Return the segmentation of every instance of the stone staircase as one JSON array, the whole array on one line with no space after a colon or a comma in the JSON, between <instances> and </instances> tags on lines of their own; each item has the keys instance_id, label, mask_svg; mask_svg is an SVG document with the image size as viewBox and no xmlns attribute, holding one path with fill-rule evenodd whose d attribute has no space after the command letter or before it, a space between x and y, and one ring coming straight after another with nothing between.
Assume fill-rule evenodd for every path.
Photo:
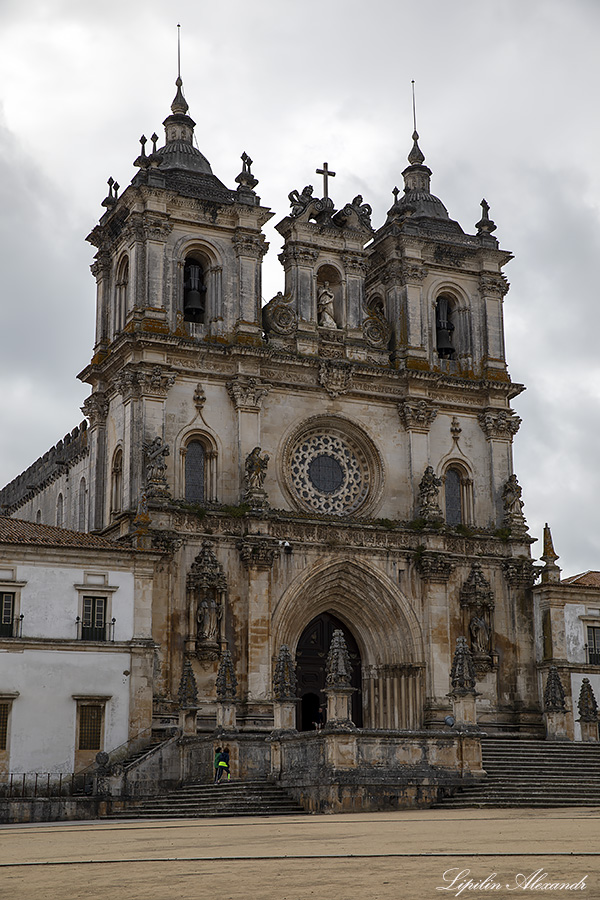
<instances>
[{"instance_id":1,"label":"stone staircase","mask_svg":"<svg viewBox=\"0 0 600 900\"><path fill-rule=\"evenodd\" d=\"M128 801L126 810L112 812L107 818L131 819L136 818L183 818L249 816L299 815L305 812L280 786L263 781L223 782L217 785L194 782L187 784L175 791L153 798Z\"/></svg>"},{"instance_id":2,"label":"stone staircase","mask_svg":"<svg viewBox=\"0 0 600 900\"><path fill-rule=\"evenodd\" d=\"M436 804L437 808L600 806L600 743L580 743L511 738L487 738L482 738L483 765L488 777L476 785L464 788L454 795Z\"/></svg>"}]
</instances>

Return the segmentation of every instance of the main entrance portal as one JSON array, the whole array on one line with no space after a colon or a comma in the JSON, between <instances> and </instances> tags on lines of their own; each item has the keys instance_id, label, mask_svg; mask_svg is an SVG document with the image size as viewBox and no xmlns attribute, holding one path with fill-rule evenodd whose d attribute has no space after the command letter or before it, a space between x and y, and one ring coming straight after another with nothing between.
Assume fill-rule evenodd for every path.
<instances>
[{"instance_id":1,"label":"main entrance portal","mask_svg":"<svg viewBox=\"0 0 600 900\"><path fill-rule=\"evenodd\" d=\"M301 701L298 711L298 729L303 731L312 730L317 719L320 705L326 709L326 696L324 692L326 677L326 661L334 630L339 629L343 631L353 669L352 676L352 687L356 688L352 701L352 716L355 726L362 727L361 659L357 644L351 632L340 620L330 613L323 613L311 621L302 634L298 643L296 657L297 667L298 695Z\"/></svg>"}]
</instances>

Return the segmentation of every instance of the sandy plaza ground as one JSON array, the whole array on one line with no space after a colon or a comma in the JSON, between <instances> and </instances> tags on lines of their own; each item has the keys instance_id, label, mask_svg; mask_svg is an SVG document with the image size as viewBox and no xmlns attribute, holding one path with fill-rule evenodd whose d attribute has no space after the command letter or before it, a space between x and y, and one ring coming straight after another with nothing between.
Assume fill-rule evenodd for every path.
<instances>
[{"instance_id":1,"label":"sandy plaza ground","mask_svg":"<svg viewBox=\"0 0 600 900\"><path fill-rule=\"evenodd\" d=\"M0 827L0 897L9 900L202 900L365 900L430 900L447 897L518 897L579 896L600 899L600 808L532 810L427 810L320 816L178 820L101 821Z\"/></svg>"}]
</instances>

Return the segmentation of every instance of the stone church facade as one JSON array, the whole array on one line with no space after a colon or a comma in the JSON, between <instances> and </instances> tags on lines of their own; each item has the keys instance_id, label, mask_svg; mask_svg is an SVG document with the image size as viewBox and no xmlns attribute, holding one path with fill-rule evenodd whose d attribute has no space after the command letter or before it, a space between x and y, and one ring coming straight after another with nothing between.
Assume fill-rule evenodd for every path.
<instances>
[{"instance_id":1,"label":"stone church facade","mask_svg":"<svg viewBox=\"0 0 600 900\"><path fill-rule=\"evenodd\" d=\"M96 338L91 362L79 377L92 388L83 408L87 421L4 490L0 502L12 517L100 533L130 546L161 551L153 588L154 722L160 728L178 721L183 670L196 688L197 731L210 733L218 720L217 671L229 652L236 680L236 720L239 733L270 733L275 725L273 679L281 646L289 647L297 666L296 728L308 732L325 700L325 661L334 630L342 630L352 663L352 720L365 730L438 732L452 709L450 674L456 642L465 637L475 666L478 722L486 731L544 733L535 654L530 542L511 455L519 420L509 404L524 389L511 381L505 362L502 308L508 285L502 270L512 255L499 247L485 200L474 234L465 233L430 189L431 174L414 133L402 192L395 188L385 223L373 225L371 207L359 196L337 204L327 164L323 165L323 190L291 190L289 212L276 226L282 240L283 290L262 307L261 263L267 247L262 228L273 214L258 198L251 159L244 153L235 189L225 187L194 143L194 127L179 79L162 146L142 140L133 181L123 192L111 181L103 215L88 238L97 251L92 270L97 282Z\"/></svg>"}]
</instances>

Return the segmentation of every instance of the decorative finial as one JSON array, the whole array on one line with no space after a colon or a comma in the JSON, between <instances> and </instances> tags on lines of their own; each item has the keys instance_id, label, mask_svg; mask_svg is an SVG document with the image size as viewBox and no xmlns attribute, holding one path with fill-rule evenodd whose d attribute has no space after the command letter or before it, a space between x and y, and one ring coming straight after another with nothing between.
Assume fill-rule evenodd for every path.
<instances>
[{"instance_id":1,"label":"decorative finial","mask_svg":"<svg viewBox=\"0 0 600 900\"><path fill-rule=\"evenodd\" d=\"M555 562L559 558L554 549L550 528L547 522L544 527L543 540L543 554L540 558L545 567L541 570L541 579L542 583L556 583L560 582L561 569Z\"/></svg>"},{"instance_id":2,"label":"decorative finial","mask_svg":"<svg viewBox=\"0 0 600 900\"><path fill-rule=\"evenodd\" d=\"M565 712L566 707L565 700L565 690L563 685L557 668L554 664L549 667L544 693L544 712Z\"/></svg>"},{"instance_id":3,"label":"decorative finial","mask_svg":"<svg viewBox=\"0 0 600 900\"><path fill-rule=\"evenodd\" d=\"M489 211L490 207L484 197L481 202L482 214L481 220L476 225L478 235L486 234L490 234L495 231L497 226L495 224L489 217Z\"/></svg>"},{"instance_id":4,"label":"decorative finial","mask_svg":"<svg viewBox=\"0 0 600 900\"><path fill-rule=\"evenodd\" d=\"M425 159L425 157L418 145L419 135L417 131L416 106L415 95L415 82L413 79L411 83L412 87L413 122L413 132L412 136L413 142L413 147L408 156L408 160L411 165L422 165Z\"/></svg>"},{"instance_id":5,"label":"decorative finial","mask_svg":"<svg viewBox=\"0 0 600 900\"><path fill-rule=\"evenodd\" d=\"M258 179L254 177L251 171L253 161L248 154L244 151L241 156L242 164L242 170L235 180L239 186L237 190L243 195L247 195L248 201L255 202L255 198L254 189L258 183Z\"/></svg>"},{"instance_id":6,"label":"decorative finial","mask_svg":"<svg viewBox=\"0 0 600 900\"><path fill-rule=\"evenodd\" d=\"M415 89L415 81L414 78L411 82L412 88L412 93L413 115L413 132L416 133L417 131L416 112Z\"/></svg>"},{"instance_id":7,"label":"decorative finial","mask_svg":"<svg viewBox=\"0 0 600 900\"><path fill-rule=\"evenodd\" d=\"M397 204L398 200L398 196L400 192L397 186L396 185L392 191L392 193L394 197L394 204Z\"/></svg>"},{"instance_id":8,"label":"decorative finial","mask_svg":"<svg viewBox=\"0 0 600 900\"><path fill-rule=\"evenodd\" d=\"M113 185L116 186L117 191L119 187L111 176L107 181L109 189L108 195L104 199L101 204L108 209L112 208L115 204L117 199L116 190L113 194Z\"/></svg>"},{"instance_id":9,"label":"decorative finial","mask_svg":"<svg viewBox=\"0 0 600 900\"><path fill-rule=\"evenodd\" d=\"M321 174L323 177L323 188L324 190L323 199L328 199L328 177L335 177L336 173L328 169L328 162L324 162L323 168L315 170L317 174Z\"/></svg>"},{"instance_id":10,"label":"decorative finial","mask_svg":"<svg viewBox=\"0 0 600 900\"><path fill-rule=\"evenodd\" d=\"M189 109L189 107L183 95L182 88L183 83L181 78L180 37L180 24L177 25L178 45L178 72L176 82L177 91L171 107L172 114L179 114L186 115Z\"/></svg>"}]
</instances>

